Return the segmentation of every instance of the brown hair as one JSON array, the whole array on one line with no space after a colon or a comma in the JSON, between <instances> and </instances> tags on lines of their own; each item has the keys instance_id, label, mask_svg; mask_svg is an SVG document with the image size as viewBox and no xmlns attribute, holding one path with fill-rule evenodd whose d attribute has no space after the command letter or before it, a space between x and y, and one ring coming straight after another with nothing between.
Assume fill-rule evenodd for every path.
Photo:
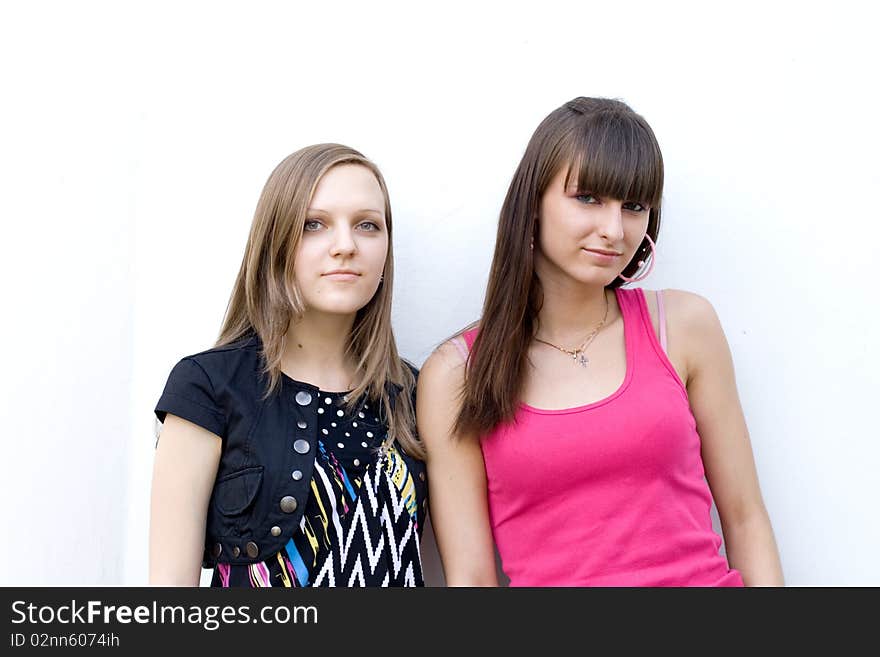
<instances>
[{"instance_id":1,"label":"brown hair","mask_svg":"<svg viewBox=\"0 0 880 657\"><path fill-rule=\"evenodd\" d=\"M468 359L460 409L453 428L454 435L484 435L503 422L513 420L525 376L528 348L536 329L535 322L543 301L542 287L534 271L533 253L529 246L535 234L541 199L551 180L563 167L567 167L566 186L576 174L579 190L623 200L634 200L650 206L647 233L656 243L660 225L660 205L663 183L663 163L660 148L650 126L626 104L618 100L578 97L551 112L536 129L515 172L500 213L494 254L478 334ZM621 272L631 278L639 268L638 260L649 260L650 247L644 238L633 258ZM608 287L615 288L625 284L618 276Z\"/></svg>"},{"instance_id":2,"label":"brown hair","mask_svg":"<svg viewBox=\"0 0 880 657\"><path fill-rule=\"evenodd\" d=\"M360 378L348 399L349 412L353 411L357 401L365 393L380 404L380 411L388 424L386 447L396 441L410 455L424 459L424 447L416 436L412 393L416 379L407 364L399 357L391 323L393 276L392 219L389 197L383 177L376 166L356 150L339 144L317 144L298 150L279 163L266 182L257 205L241 266L227 308L217 345L225 345L253 335L260 337L267 381L266 397L275 392L280 380L284 337L291 321L302 317L305 307L294 277L294 256L301 241L308 208L319 181L331 168L344 164L357 164L370 170L377 179L385 200L385 217L389 241L382 282L373 298L357 312L345 353L354 357Z\"/></svg>"}]
</instances>

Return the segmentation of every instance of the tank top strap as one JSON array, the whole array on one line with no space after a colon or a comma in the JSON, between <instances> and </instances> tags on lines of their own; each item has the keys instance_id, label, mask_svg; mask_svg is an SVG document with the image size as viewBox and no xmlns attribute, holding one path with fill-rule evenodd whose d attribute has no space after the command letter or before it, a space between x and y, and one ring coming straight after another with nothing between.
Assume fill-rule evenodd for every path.
<instances>
[{"instance_id":1,"label":"tank top strap","mask_svg":"<svg viewBox=\"0 0 880 657\"><path fill-rule=\"evenodd\" d=\"M450 341L455 347L464 360L467 360L469 354L471 343L467 342L463 335L458 335L453 338Z\"/></svg>"},{"instance_id":2,"label":"tank top strap","mask_svg":"<svg viewBox=\"0 0 880 657\"><path fill-rule=\"evenodd\" d=\"M666 318L665 313L665 309L663 297L661 289L656 291L656 296L658 312L658 320L660 332L660 344L663 351L667 352Z\"/></svg>"},{"instance_id":3,"label":"tank top strap","mask_svg":"<svg viewBox=\"0 0 880 657\"><path fill-rule=\"evenodd\" d=\"M469 356L480 328L475 326L448 340L457 350L464 361L470 366Z\"/></svg>"},{"instance_id":4,"label":"tank top strap","mask_svg":"<svg viewBox=\"0 0 880 657\"><path fill-rule=\"evenodd\" d=\"M639 288L628 289L624 288L618 288L614 290L623 319L625 328L636 330L641 334L643 327L643 322L641 310L641 306L644 302L644 297L643 290Z\"/></svg>"},{"instance_id":5,"label":"tank top strap","mask_svg":"<svg viewBox=\"0 0 880 657\"><path fill-rule=\"evenodd\" d=\"M623 297L628 308L633 317L634 349L643 365L652 369L663 370L670 375L687 399L687 392L670 360L669 360L665 349L657 335L652 322L644 291L639 288L624 290L617 290L624 293ZM665 316L661 321L665 323Z\"/></svg>"},{"instance_id":6,"label":"tank top strap","mask_svg":"<svg viewBox=\"0 0 880 657\"><path fill-rule=\"evenodd\" d=\"M634 325L637 323L640 327L639 331L640 337L646 347L652 348L654 343L659 343L649 310L645 293L640 287L627 290L620 290L626 293L630 300L631 311L634 321Z\"/></svg>"},{"instance_id":7,"label":"tank top strap","mask_svg":"<svg viewBox=\"0 0 880 657\"><path fill-rule=\"evenodd\" d=\"M639 288L627 289L618 287L615 291L624 323L628 355L632 362L643 360L643 354L651 349L651 338L654 333L643 290Z\"/></svg>"},{"instance_id":8,"label":"tank top strap","mask_svg":"<svg viewBox=\"0 0 880 657\"><path fill-rule=\"evenodd\" d=\"M479 327L475 327L463 332L460 337L464 340L466 348L465 357L470 350L471 350L476 339L477 335L479 331ZM458 337L455 339L458 340Z\"/></svg>"}]
</instances>

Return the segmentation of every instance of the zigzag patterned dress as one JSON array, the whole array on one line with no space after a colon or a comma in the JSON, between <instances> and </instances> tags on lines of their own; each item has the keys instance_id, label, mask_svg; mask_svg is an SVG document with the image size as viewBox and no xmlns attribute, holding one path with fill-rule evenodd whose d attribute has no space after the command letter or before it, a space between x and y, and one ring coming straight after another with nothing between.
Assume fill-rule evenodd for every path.
<instances>
[{"instance_id":1,"label":"zigzag patterned dress","mask_svg":"<svg viewBox=\"0 0 880 657\"><path fill-rule=\"evenodd\" d=\"M320 392L322 403L319 409L319 442L311 482L311 492L298 530L282 550L264 562L247 565L217 564L211 586L233 587L304 586L424 586L419 546L427 503L424 464L393 447L385 452L378 450L386 434L385 429L364 399L352 416L345 415L343 402L344 392Z\"/></svg>"}]
</instances>

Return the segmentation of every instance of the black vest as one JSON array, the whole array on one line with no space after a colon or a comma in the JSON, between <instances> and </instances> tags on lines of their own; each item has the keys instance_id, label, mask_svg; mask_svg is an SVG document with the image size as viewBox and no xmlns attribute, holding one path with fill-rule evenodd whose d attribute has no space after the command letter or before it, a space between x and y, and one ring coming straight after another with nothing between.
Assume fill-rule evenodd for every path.
<instances>
[{"instance_id":1,"label":"black vest","mask_svg":"<svg viewBox=\"0 0 880 657\"><path fill-rule=\"evenodd\" d=\"M262 561L277 553L297 531L310 493L310 483L316 454L319 396L319 388L283 375L276 391L263 401L267 378L262 373L261 341L255 336L182 359L173 369L154 412L162 422L168 412L197 424L220 436L223 442L220 462L208 509L203 567L210 568L218 563L247 564ZM419 509L424 512L427 495L425 464L401 452L413 476ZM387 389L393 402L400 389L390 385ZM407 363L416 376L418 370Z\"/></svg>"}]
</instances>

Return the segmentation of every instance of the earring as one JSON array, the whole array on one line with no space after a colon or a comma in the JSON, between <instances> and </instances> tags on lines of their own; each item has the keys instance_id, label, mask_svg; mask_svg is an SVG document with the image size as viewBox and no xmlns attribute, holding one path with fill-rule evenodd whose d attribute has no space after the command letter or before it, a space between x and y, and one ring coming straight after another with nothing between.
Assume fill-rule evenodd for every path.
<instances>
[{"instance_id":1,"label":"earring","mask_svg":"<svg viewBox=\"0 0 880 657\"><path fill-rule=\"evenodd\" d=\"M638 282L648 277L652 271L654 267L656 259L656 249L655 244L649 235L646 233L645 237L648 241L651 251L649 258L650 261L648 269L643 274L629 278L619 274L619 278L620 278L627 283ZM646 259L642 259L638 261L638 267L640 268L645 265Z\"/></svg>"},{"instance_id":2,"label":"earring","mask_svg":"<svg viewBox=\"0 0 880 657\"><path fill-rule=\"evenodd\" d=\"M384 279L384 275L380 275L379 282L380 283L382 283Z\"/></svg>"},{"instance_id":3,"label":"earring","mask_svg":"<svg viewBox=\"0 0 880 657\"><path fill-rule=\"evenodd\" d=\"M533 252L534 246L534 240L533 238L530 242L530 250L532 250Z\"/></svg>"}]
</instances>

